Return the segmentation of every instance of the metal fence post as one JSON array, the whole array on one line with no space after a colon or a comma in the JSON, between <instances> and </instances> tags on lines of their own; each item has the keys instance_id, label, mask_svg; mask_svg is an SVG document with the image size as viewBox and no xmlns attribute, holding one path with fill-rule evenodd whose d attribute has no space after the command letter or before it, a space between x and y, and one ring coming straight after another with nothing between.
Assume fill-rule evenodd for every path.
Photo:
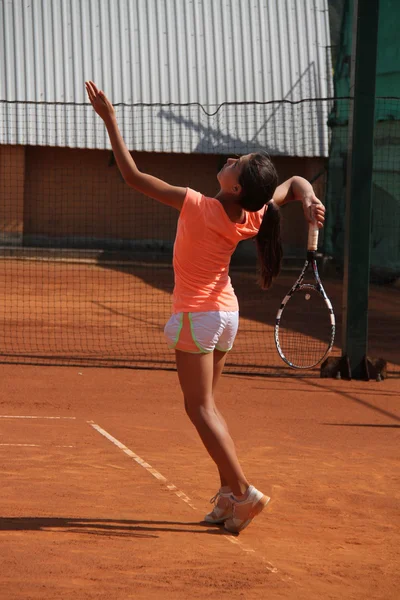
<instances>
[{"instance_id":1,"label":"metal fence post","mask_svg":"<svg viewBox=\"0 0 400 600\"><path fill-rule=\"evenodd\" d=\"M353 40L351 72L349 131L346 207L346 224L344 268L343 313L343 335L342 352L349 360L352 378L362 378L365 368L368 339L368 303L370 260L370 243L372 208L372 181L375 108L375 90L378 30L379 0L354 0L353 27Z\"/></svg>"}]
</instances>

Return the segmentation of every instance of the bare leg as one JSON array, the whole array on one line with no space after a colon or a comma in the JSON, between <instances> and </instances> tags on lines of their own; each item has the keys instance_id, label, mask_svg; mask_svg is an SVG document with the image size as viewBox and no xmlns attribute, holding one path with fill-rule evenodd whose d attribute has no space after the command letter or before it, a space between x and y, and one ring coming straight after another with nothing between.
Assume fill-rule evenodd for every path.
<instances>
[{"instance_id":1,"label":"bare leg","mask_svg":"<svg viewBox=\"0 0 400 600\"><path fill-rule=\"evenodd\" d=\"M214 360L213 354L191 354L176 350L176 360L179 379L184 396L186 409L189 417L196 428L207 450L223 476L224 480L235 495L239 496L244 494L248 488L249 484L240 466L233 441L226 427L225 422L221 421L215 409L213 394Z\"/></svg>"},{"instance_id":2,"label":"bare leg","mask_svg":"<svg viewBox=\"0 0 400 600\"><path fill-rule=\"evenodd\" d=\"M213 395L214 401L214 410L228 433L228 428L224 418L217 408L215 402L215 395L216 387L223 370L226 360L227 356L227 352L222 352L215 349L213 353L214 357L214 366L212 388ZM219 469L220 483L221 487L228 487L230 486Z\"/></svg>"}]
</instances>

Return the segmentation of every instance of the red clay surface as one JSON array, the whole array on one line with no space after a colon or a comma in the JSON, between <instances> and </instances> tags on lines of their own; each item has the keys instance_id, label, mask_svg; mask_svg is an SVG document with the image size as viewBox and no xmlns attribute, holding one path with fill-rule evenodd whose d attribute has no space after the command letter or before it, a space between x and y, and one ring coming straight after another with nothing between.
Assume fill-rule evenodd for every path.
<instances>
[{"instance_id":1,"label":"red clay surface","mask_svg":"<svg viewBox=\"0 0 400 600\"><path fill-rule=\"evenodd\" d=\"M398 600L400 587L399 446L399 379L368 383L310 379L280 379L226 375L222 378L217 401L228 422L249 480L273 498L271 504L239 537L225 536L219 528L200 524L217 486L216 470L186 416L175 372L0 365L0 451L2 470L0 534L0 598L5 600L102 599L203 599L220 597L234 599L351 599ZM92 421L166 477L167 483L162 482L88 423ZM67 419L17 419L10 416L75 417Z\"/></svg>"},{"instance_id":2,"label":"red clay surface","mask_svg":"<svg viewBox=\"0 0 400 600\"><path fill-rule=\"evenodd\" d=\"M81 260L77 262L51 262L44 260L30 260L2 259L0 263L0 361L21 363L62 364L155 366L173 365L173 355L168 350L163 333L164 326L171 314L171 294L173 286L173 273L171 267L158 265L88 264ZM245 270L232 270L231 276L240 304L240 324L238 336L228 360L228 369L273 374L285 373L294 375L277 354L273 335L276 313L283 298L295 281L299 273L295 270L282 273L267 293L256 286L255 265ZM390 373L400 375L400 291L391 286L371 286L369 313L369 350L372 357L382 357L388 361ZM342 281L324 278L326 290L332 301L336 315L337 325L334 353L340 354L342 339L341 327ZM297 331L318 337L319 332L325 329L316 316L310 321L302 312L297 321L292 321ZM323 317L330 320L327 312Z\"/></svg>"}]
</instances>

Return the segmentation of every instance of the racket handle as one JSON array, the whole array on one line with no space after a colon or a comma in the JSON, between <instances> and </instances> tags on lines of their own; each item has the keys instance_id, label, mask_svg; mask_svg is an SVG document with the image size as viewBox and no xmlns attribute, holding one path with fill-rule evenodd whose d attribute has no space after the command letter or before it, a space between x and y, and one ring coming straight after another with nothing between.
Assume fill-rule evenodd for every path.
<instances>
[{"instance_id":1,"label":"racket handle","mask_svg":"<svg viewBox=\"0 0 400 600\"><path fill-rule=\"evenodd\" d=\"M316 251L318 247L318 239L319 231L318 226L314 224L310 224L309 226L308 237L308 251Z\"/></svg>"}]
</instances>

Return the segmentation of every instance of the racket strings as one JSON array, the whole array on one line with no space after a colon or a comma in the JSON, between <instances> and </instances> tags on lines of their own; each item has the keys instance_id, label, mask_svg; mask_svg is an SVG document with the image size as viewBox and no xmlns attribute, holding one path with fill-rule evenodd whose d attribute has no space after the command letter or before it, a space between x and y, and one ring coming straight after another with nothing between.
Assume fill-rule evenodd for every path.
<instances>
[{"instance_id":1,"label":"racket strings","mask_svg":"<svg viewBox=\"0 0 400 600\"><path fill-rule=\"evenodd\" d=\"M282 357L293 366L301 368L310 368L317 365L325 356L329 349L332 337L331 313L322 295L313 286L306 286L296 291L288 301L283 310L278 331L278 339Z\"/></svg>"}]
</instances>

